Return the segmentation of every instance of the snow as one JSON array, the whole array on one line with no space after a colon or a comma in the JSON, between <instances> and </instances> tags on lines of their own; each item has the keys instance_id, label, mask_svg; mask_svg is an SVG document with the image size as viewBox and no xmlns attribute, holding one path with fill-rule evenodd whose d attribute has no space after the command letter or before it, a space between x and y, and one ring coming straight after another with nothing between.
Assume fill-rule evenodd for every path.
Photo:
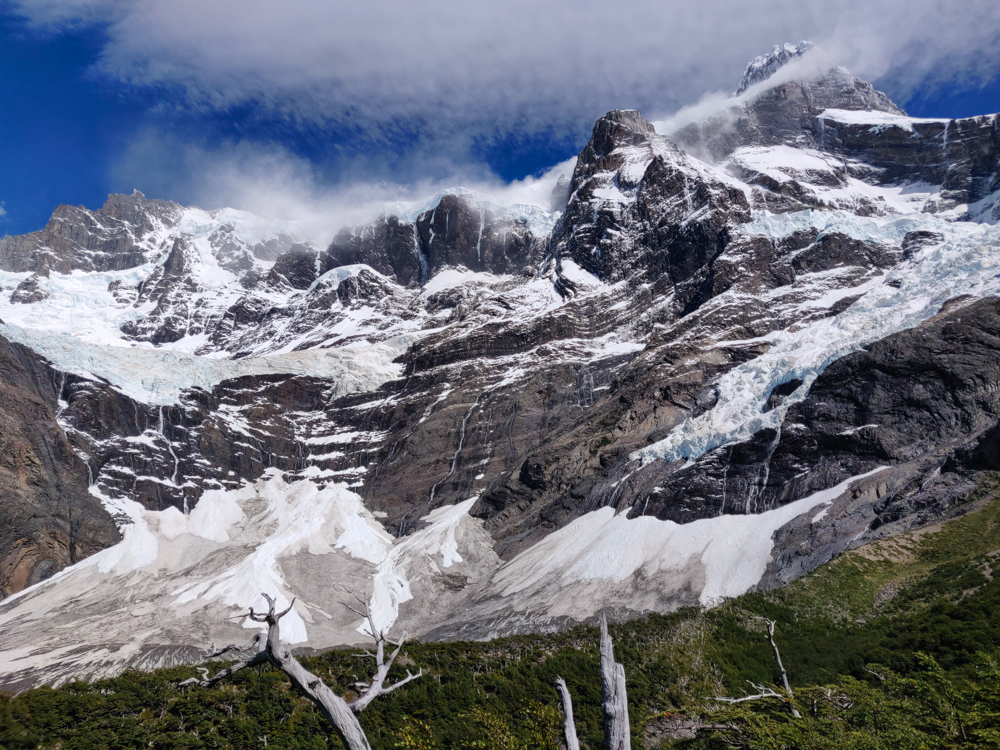
<instances>
[{"instance_id":1,"label":"snow","mask_svg":"<svg viewBox=\"0 0 1000 750\"><path fill-rule=\"evenodd\" d=\"M610 289L610 285L606 284L593 274L579 266L576 262L569 258L560 258L559 275L584 289L599 289L603 291Z\"/></svg>"},{"instance_id":2,"label":"snow","mask_svg":"<svg viewBox=\"0 0 1000 750\"><path fill-rule=\"evenodd\" d=\"M872 130L881 131L891 127L896 127L913 133L915 124L946 124L951 121L947 118L916 118L883 112L860 110L826 109L819 116L819 120L829 120L850 125L869 125Z\"/></svg>"},{"instance_id":3,"label":"snow","mask_svg":"<svg viewBox=\"0 0 1000 750\"><path fill-rule=\"evenodd\" d=\"M463 560L458 550L456 535L459 524L473 522L468 513L477 498L473 497L455 505L438 508L419 520L425 525L412 534L399 540L379 565L373 581L373 588L369 608L375 627L387 633L399 616L400 605L413 599L409 577L409 567L422 558L441 559L441 566L447 568ZM363 622L359 627L359 632L367 632L369 625Z\"/></svg>"},{"instance_id":4,"label":"snow","mask_svg":"<svg viewBox=\"0 0 1000 750\"><path fill-rule=\"evenodd\" d=\"M286 483L273 468L258 483L235 490L214 490L206 492L189 516L173 508L151 512L132 500L114 500L98 495L112 514L124 520L123 541L6 600L0 623L16 618L20 610L6 606L20 598L30 600L46 593L54 601L71 600L73 591L85 591L104 580L106 585L122 586L126 577L133 592L140 592L157 582L161 583L157 607L167 612L179 608L188 612L201 610L216 602L237 612L257 601L261 591L275 597L281 607L287 606L293 596L283 576L281 562L301 552L320 557L341 550L352 557L373 564L383 559L394 540L364 507L361 498L339 483L321 489L311 481ZM308 641L306 625L297 606L282 622L282 638L291 644ZM175 571L166 580L158 581L163 570ZM260 625L247 620L243 627L256 628Z\"/></svg>"},{"instance_id":5,"label":"snow","mask_svg":"<svg viewBox=\"0 0 1000 750\"><path fill-rule=\"evenodd\" d=\"M759 95L775 87L793 80L807 80L818 77L834 67L829 59L818 48L814 48L810 54L800 56L787 62L775 71L770 77L752 84L736 97L721 91L705 93L696 104L686 106L666 118L651 122L658 134L668 136L692 122L703 122L709 118L725 114L736 108L751 102Z\"/></svg>"},{"instance_id":6,"label":"snow","mask_svg":"<svg viewBox=\"0 0 1000 750\"><path fill-rule=\"evenodd\" d=\"M358 276L363 270L384 279L384 276L365 264L353 264L332 269L319 276L310 286L307 291L307 294L312 292L318 287L338 289L340 284L344 280Z\"/></svg>"},{"instance_id":7,"label":"snow","mask_svg":"<svg viewBox=\"0 0 1000 750\"><path fill-rule=\"evenodd\" d=\"M783 181L789 178L786 170L805 171L830 172L840 165L839 158L811 149L797 148L785 145L767 147L743 147L734 151L730 159L770 175Z\"/></svg>"},{"instance_id":8,"label":"snow","mask_svg":"<svg viewBox=\"0 0 1000 750\"><path fill-rule=\"evenodd\" d=\"M69 333L29 329L11 324L0 324L0 334L12 341L29 347L50 361L57 369L85 377L105 380L127 396L151 405L169 405L179 403L184 390L196 387L208 390L221 381L241 376L269 374L308 375L335 380L337 394L371 391L402 373L402 365L394 362L420 334L410 334L367 346L293 352L265 357L234 360L204 357L164 349L134 348L87 343Z\"/></svg>"},{"instance_id":9,"label":"snow","mask_svg":"<svg viewBox=\"0 0 1000 750\"><path fill-rule=\"evenodd\" d=\"M698 601L706 607L748 591L759 583L772 559L773 533L791 521L821 505L829 505L857 481L882 471L881 467L776 509L753 515L724 515L681 524L645 516L628 520L628 508L617 514L610 506L588 513L553 533L503 566L491 582L501 596L546 607L548 617L576 616L582 607L592 610L598 605L592 600L581 603L574 601L584 584L598 583L605 607L612 603L629 606L630 582L658 580L677 587L693 574L702 583Z\"/></svg>"},{"instance_id":10,"label":"snow","mask_svg":"<svg viewBox=\"0 0 1000 750\"><path fill-rule=\"evenodd\" d=\"M234 236L244 243L251 246L269 239L283 233L301 240L302 228L297 222L276 220L231 208L223 208L212 210L205 210L195 207L185 208L181 218L173 231L192 237L207 237L222 229L231 229Z\"/></svg>"},{"instance_id":11,"label":"snow","mask_svg":"<svg viewBox=\"0 0 1000 750\"><path fill-rule=\"evenodd\" d=\"M770 78L777 70L790 61L805 54L816 47L813 43L808 41L804 41L796 45L786 43L782 45L775 45L767 55L757 57L747 65L739 85L732 96L736 98L753 85L763 82Z\"/></svg>"},{"instance_id":12,"label":"snow","mask_svg":"<svg viewBox=\"0 0 1000 750\"><path fill-rule=\"evenodd\" d=\"M447 268L437 273L424 284L420 293L425 298L438 292L469 284L493 285L512 280L512 276L497 275L486 272L476 272L463 268Z\"/></svg>"},{"instance_id":13,"label":"snow","mask_svg":"<svg viewBox=\"0 0 1000 750\"><path fill-rule=\"evenodd\" d=\"M424 586L427 576L463 564L470 546L484 546L481 522L468 516L475 497L457 505L438 508L421 519L422 527L405 538L395 540L346 484L329 484L322 488L310 480L287 482L273 468L255 483L237 489L207 491L189 516L173 508L153 512L132 501L112 500L93 490L122 525L123 540L0 603L0 660L5 672L46 668L69 678L98 664L120 664L147 644L160 645L195 626L204 647L214 638L234 640L233 628L258 629L260 624L235 616L262 605L261 591L275 598L280 608L296 603L282 622L282 641L320 647L360 641L357 617L341 605L354 593L372 591L371 607L376 628L388 632L399 616L399 606L412 598L411 585ZM73 628L75 655L67 657L63 640L67 627ZM13 643L28 637L33 647L26 653ZM128 611L145 613L147 621L121 617ZM325 613L322 621L313 617L312 612Z\"/></svg>"},{"instance_id":14,"label":"snow","mask_svg":"<svg viewBox=\"0 0 1000 750\"><path fill-rule=\"evenodd\" d=\"M469 515L477 497L406 520L411 533L395 540L352 490L369 469L364 466L338 470L303 467L292 482L272 470L254 484L205 492L192 512L148 511L136 502L99 497L122 525L122 542L3 602L0 608L0 660L26 667L65 662L67 671L85 657L67 657L60 636L80 622L80 638L115 645L100 653L137 653L141 645L158 644L195 620L206 632L258 601L262 589L284 606L299 598L282 627L287 641L319 647L350 642L369 627L348 614L328 623L346 592L369 592L374 627L387 631L401 621L454 603L436 582L443 576L465 575L488 606L581 619L591 616L597 604L663 612L685 590L706 606L756 587L769 566L775 530L807 513L814 524L826 517L832 502L865 474L780 508L750 516L719 516L681 525L602 508L575 520L502 565L481 522ZM848 297L862 296L838 315L739 341L700 342L709 347L767 342L768 351L729 371L714 384L720 397L712 409L681 424L663 440L631 454L637 461L688 459L781 423L785 413L829 363L873 341L925 321L953 296L1000 294L1000 192L966 208L978 224L955 222L965 207L936 215L919 213L940 188L922 184L874 186L846 176L843 160L818 151L780 146L738 149L723 167L760 171L781 182L798 178L832 206L863 198L882 202L890 216L863 218L843 209L774 215L762 211L734 232L778 239L807 228L898 248L908 231L937 231L945 240L885 273L873 273L845 286L842 269L802 276L792 287L765 293L793 318L806 319ZM288 335L272 355L231 360L223 350L206 357L189 354L207 343L207 334L191 335L166 347L128 344L119 327L153 309L119 303L107 289L114 282L133 288L163 263L175 233L187 238L198 287L188 304L218 315L245 293L235 275L223 268L210 236L223 230L249 246L295 228L227 209L211 212L189 209L176 229L160 228L144 241L149 264L121 272L53 274L38 281L50 298L30 305L14 305L0 295L0 334L38 351L58 369L104 380L138 401L161 406L178 403L188 388L209 389L224 379L257 374L311 375L333 381L331 396L371 391L402 374L401 354L419 338L439 330L427 315L394 320L375 303L347 308L322 329ZM438 272L419 290L393 289L409 309L418 310L430 294L469 285L489 287L515 303L515 310L496 314L521 320L542 315L568 303L555 289L556 274L575 283L581 295L608 296L620 292L567 258L548 259L531 278L451 268ZM479 207L525 223L541 237L560 216L545 206L558 175L554 172L495 195L453 189ZM601 337L548 342L543 355L581 364L643 351L652 315ZM618 178L594 189L598 201L634 202L637 185L654 155L682 159L660 138L649 146L622 148ZM296 427L314 462L341 457L340 445L384 440L384 432L341 431L320 421ZM328 271L303 292L255 291L267 305L302 305L371 267L356 264ZM491 359L487 392L532 376L542 349ZM913 128L926 120L883 114L827 110L822 117L854 126ZM737 105L817 62L791 61L767 81L759 82L722 108ZM795 378L805 381L779 408L765 414L761 409L774 386ZM731 173L684 158L680 168L750 190ZM148 608L158 617L141 632L122 622L119 612ZM395 208L408 221L434 208L443 193L426 202ZM820 172L841 175L840 188L810 185L808 176ZM421 423L454 392L441 377L437 399L423 410ZM222 406L217 416L249 435L237 409ZM0 285L10 290L29 275L0 272ZM156 447L165 439L152 431L127 441ZM291 351L309 342L335 347L349 339L348 347ZM89 607L84 621L74 609L79 600ZM23 642L37 643L32 654L18 649ZM622 294L614 308L627 307L628 297Z\"/></svg>"},{"instance_id":15,"label":"snow","mask_svg":"<svg viewBox=\"0 0 1000 750\"><path fill-rule=\"evenodd\" d=\"M984 296L1000 293L1000 228L980 224L952 223L924 213L900 218L867 219L840 211L802 212L775 216L763 213L741 231L781 237L811 226L823 232L840 232L869 242L899 245L906 233L917 230L936 231L946 238L941 245L925 248L887 273L883 279L899 285L873 283L851 290L864 295L841 313L797 328L773 332L767 338L772 345L767 352L724 374L715 385L720 399L712 409L679 425L665 438L630 455L634 461L693 459L724 444L746 440L759 429L779 427L789 405L804 397L813 381L831 362L877 340L917 325L936 314L946 300L961 295ZM761 412L768 394L776 384L798 378L806 385L771 412Z\"/></svg>"},{"instance_id":16,"label":"snow","mask_svg":"<svg viewBox=\"0 0 1000 750\"><path fill-rule=\"evenodd\" d=\"M593 190L593 195L602 200L615 203L622 203L630 201L632 199L623 193L615 184L610 186L597 188Z\"/></svg>"}]
</instances>

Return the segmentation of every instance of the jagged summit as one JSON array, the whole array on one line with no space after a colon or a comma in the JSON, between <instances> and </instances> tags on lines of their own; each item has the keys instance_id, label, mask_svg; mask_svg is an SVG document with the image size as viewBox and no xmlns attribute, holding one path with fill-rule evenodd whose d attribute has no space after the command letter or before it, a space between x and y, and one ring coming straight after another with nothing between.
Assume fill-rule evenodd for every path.
<instances>
[{"instance_id":1,"label":"jagged summit","mask_svg":"<svg viewBox=\"0 0 1000 750\"><path fill-rule=\"evenodd\" d=\"M769 54L757 57L747 65L742 78L736 90L731 96L738 97L753 85L766 80L772 76L782 67L792 60L802 57L806 53L816 47L811 41L803 41L796 45L788 43L781 45L775 45Z\"/></svg>"}]
</instances>

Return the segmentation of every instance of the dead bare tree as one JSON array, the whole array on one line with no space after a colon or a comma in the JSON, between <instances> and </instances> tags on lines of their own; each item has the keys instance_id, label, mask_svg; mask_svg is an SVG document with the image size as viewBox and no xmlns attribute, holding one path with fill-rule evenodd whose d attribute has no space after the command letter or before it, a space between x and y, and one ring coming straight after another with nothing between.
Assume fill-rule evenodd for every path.
<instances>
[{"instance_id":1,"label":"dead bare tree","mask_svg":"<svg viewBox=\"0 0 1000 750\"><path fill-rule=\"evenodd\" d=\"M604 717L605 750L630 750L630 730L624 669L623 665L614 661L612 640L609 634L606 615L602 612L601 621L601 639L600 643L602 690L602 706Z\"/></svg>"},{"instance_id":2,"label":"dead bare tree","mask_svg":"<svg viewBox=\"0 0 1000 750\"><path fill-rule=\"evenodd\" d=\"M572 700L566 684L562 677L557 677L555 683L561 697L564 715L564 731L567 750L580 750L580 746L575 727Z\"/></svg>"},{"instance_id":3,"label":"dead bare tree","mask_svg":"<svg viewBox=\"0 0 1000 750\"><path fill-rule=\"evenodd\" d=\"M785 691L787 695L793 717L800 718L801 716L794 704L794 695L785 669L780 654L778 647L774 639L774 634L776 622L765 618L761 618L766 622L768 633L768 638L774 654L780 673Z\"/></svg>"},{"instance_id":4,"label":"dead bare tree","mask_svg":"<svg viewBox=\"0 0 1000 750\"><path fill-rule=\"evenodd\" d=\"M407 683L422 676L422 668L414 675L408 669L406 677L389 686L385 686L385 680L401 649L407 638L405 631L402 637L397 643L393 643L387 639L385 632L380 630L376 627L366 601L356 596L364 610L359 610L345 604L352 611L364 618L368 623L370 633L375 641L376 649L374 653L365 650L363 656L374 658L376 662L376 671L375 675L370 683L354 683L361 691L358 698L349 704L352 710L359 713L373 700L380 695L387 694ZM385 647L387 643L396 647L385 662Z\"/></svg>"},{"instance_id":5,"label":"dead bare tree","mask_svg":"<svg viewBox=\"0 0 1000 750\"><path fill-rule=\"evenodd\" d=\"M777 698L787 700L793 718L802 718L794 703L794 695L774 637L776 622L767 618L759 617L757 619L762 620L766 625L769 642L773 650L775 659L777 663L782 681L785 694L784 696L769 687L747 681L758 693L735 698L719 697L714 700L726 703L738 703L769 698Z\"/></svg>"},{"instance_id":6,"label":"dead bare tree","mask_svg":"<svg viewBox=\"0 0 1000 750\"><path fill-rule=\"evenodd\" d=\"M280 619L291 611L294 601L283 612L276 612L274 598L262 593L268 604L268 613L257 613L251 607L247 616L255 622L267 623L267 633L258 633L244 646L230 645L208 656L215 659L233 652L253 652L249 658L225 668L208 678L208 671L202 667L202 679L193 678L180 682L179 686L194 685L209 687L244 668L267 664L282 670L289 678L293 686L313 702L334 730L348 750L372 750L356 716L378 695L385 694L422 675L422 669L415 675L407 671L407 677L387 687L384 683L405 639L401 640L387 662L383 659L387 640L383 632L376 629L366 605L363 615L367 619L376 643L376 652L367 654L376 658L376 674L370 683L356 683L362 689L359 697L350 703L334 693L320 678L307 671L280 642Z\"/></svg>"}]
</instances>

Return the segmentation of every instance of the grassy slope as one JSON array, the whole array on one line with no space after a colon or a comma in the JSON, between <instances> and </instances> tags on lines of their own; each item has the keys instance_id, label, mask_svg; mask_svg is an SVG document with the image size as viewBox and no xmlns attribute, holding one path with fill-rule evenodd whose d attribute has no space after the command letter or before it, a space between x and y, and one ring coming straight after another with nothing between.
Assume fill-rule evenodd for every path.
<instances>
[{"instance_id":1,"label":"grassy slope","mask_svg":"<svg viewBox=\"0 0 1000 750\"><path fill-rule=\"evenodd\" d=\"M1000 552L1000 481L985 481L972 500L982 509L942 526L881 542L847 554L782 590L743 596L711 611L688 610L613 627L617 655L627 668L635 747L641 747L647 724L666 712L701 715L713 696L740 694L748 681L773 683L778 677L758 616L778 621L777 636L792 682L810 696L808 686L844 682L844 675L864 678L864 666L875 661L905 675L921 669L916 651L932 655L952 681L972 677L975 654L1000 647L1000 576L994 581L991 568ZM574 695L579 733L584 746L601 747L597 633L588 627L557 635L509 638L487 643L413 644L406 647L408 660L424 667L426 677L372 704L361 718L375 748L426 746L430 735L438 747L555 748L561 720L553 680L562 674ZM338 746L308 703L290 692L281 675L269 670L244 672L218 689L178 689L172 685L195 670L180 668L148 674L131 673L96 683L30 691L13 699L0 699L0 748L62 748L217 747L320 748ZM309 667L342 689L366 674L367 662L348 652L336 651L307 660Z\"/></svg>"}]
</instances>

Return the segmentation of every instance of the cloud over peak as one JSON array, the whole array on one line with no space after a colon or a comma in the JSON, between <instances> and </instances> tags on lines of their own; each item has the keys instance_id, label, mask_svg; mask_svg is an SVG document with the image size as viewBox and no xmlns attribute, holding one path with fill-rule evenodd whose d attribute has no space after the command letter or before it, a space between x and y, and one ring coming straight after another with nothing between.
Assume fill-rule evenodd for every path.
<instances>
[{"instance_id":1,"label":"cloud over peak","mask_svg":"<svg viewBox=\"0 0 1000 750\"><path fill-rule=\"evenodd\" d=\"M829 0L825 2L706 0L700 4L639 0L613 5L590 0L463 2L452 0L373 0L363 3L320 0L81 0L21 0L20 11L39 26L106 23L108 38L98 67L106 74L135 84L177 86L195 106L228 107L251 101L297 117L352 124L375 133L405 126L443 135L459 131L480 134L572 127L612 107L639 107L658 115L691 102L707 90L732 90L748 60L780 43L810 37L856 73L873 79L892 71L902 91L929 78L945 81L962 76L992 77L1000 65L1000 6L991 0L971 0L958 6L931 0Z\"/></svg>"}]
</instances>

